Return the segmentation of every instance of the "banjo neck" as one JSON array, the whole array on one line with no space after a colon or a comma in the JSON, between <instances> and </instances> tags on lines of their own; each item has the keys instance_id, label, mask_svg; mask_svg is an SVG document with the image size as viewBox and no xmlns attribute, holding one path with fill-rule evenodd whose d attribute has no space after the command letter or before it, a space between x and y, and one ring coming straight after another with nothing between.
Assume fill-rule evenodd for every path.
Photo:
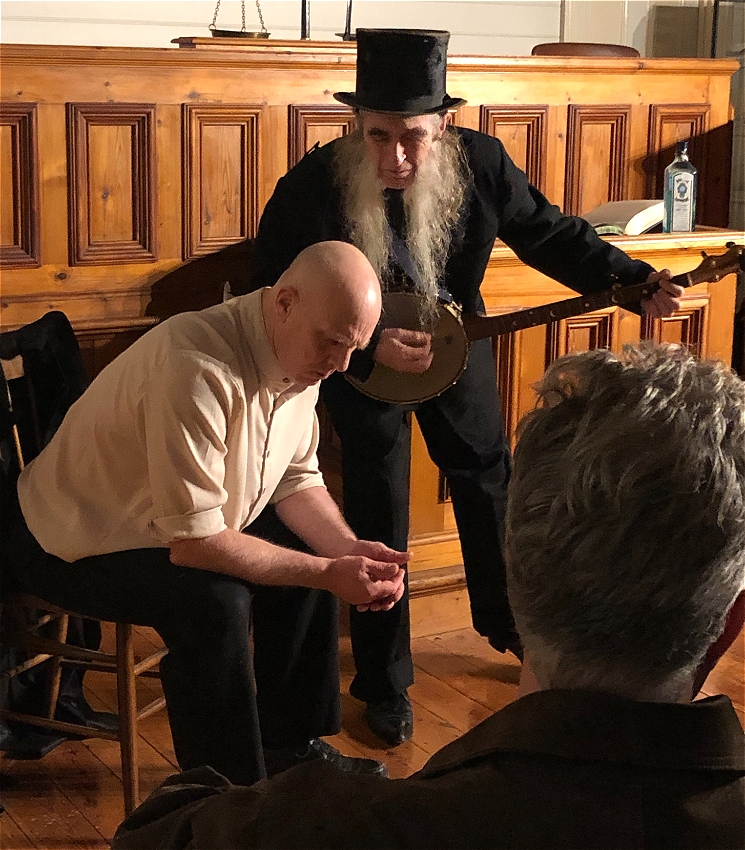
<instances>
[{"instance_id":1,"label":"banjo neck","mask_svg":"<svg viewBox=\"0 0 745 850\"><path fill-rule=\"evenodd\" d=\"M364 381L345 372L345 378L365 395L382 402L398 404L419 403L439 395L456 382L467 366L469 342L553 322L603 308L630 305L651 297L660 286L656 283L645 283L622 287L618 285L609 290L506 314L491 316L462 313L455 303L438 304L438 317L431 330L433 359L430 367L423 373L398 372L379 363L374 364L372 372ZM691 272L673 277L672 282L684 287L719 279L739 269L745 270L745 246L727 243L727 252L719 256L704 256L703 262ZM385 327L422 330L420 295L408 292L389 292L384 295Z\"/></svg>"},{"instance_id":2,"label":"banjo neck","mask_svg":"<svg viewBox=\"0 0 745 850\"><path fill-rule=\"evenodd\" d=\"M461 318L467 338L471 341L492 337L557 321L608 307L629 305L650 298L659 287L658 283L641 283L628 286L617 284L611 288L592 294L563 300L506 314L487 316L471 313L464 313ZM719 257L708 257L693 271L673 276L672 283L685 288L704 282L716 280L741 267L743 248L728 242L729 252Z\"/></svg>"}]
</instances>

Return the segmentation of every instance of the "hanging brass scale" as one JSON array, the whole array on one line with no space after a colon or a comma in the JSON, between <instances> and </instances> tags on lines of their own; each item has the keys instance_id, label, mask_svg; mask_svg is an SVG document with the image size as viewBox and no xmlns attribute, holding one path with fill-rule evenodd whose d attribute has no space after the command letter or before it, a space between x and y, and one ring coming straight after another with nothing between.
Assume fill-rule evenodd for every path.
<instances>
[{"instance_id":1,"label":"hanging brass scale","mask_svg":"<svg viewBox=\"0 0 745 850\"><path fill-rule=\"evenodd\" d=\"M245 0L241 0L242 26L240 31L217 29L216 24L218 14L221 0L217 0L216 6L212 22L209 26L209 28L213 37L236 38L268 38L270 34L265 27L261 8L258 0L256 0L256 5L261 27L261 31L246 31L245 12Z\"/></svg>"}]
</instances>

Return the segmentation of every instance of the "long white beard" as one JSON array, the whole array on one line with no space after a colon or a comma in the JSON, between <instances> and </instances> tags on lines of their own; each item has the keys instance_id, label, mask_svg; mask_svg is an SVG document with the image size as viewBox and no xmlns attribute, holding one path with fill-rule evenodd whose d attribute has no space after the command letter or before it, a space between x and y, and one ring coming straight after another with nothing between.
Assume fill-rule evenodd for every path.
<instances>
[{"instance_id":1,"label":"long white beard","mask_svg":"<svg viewBox=\"0 0 745 850\"><path fill-rule=\"evenodd\" d=\"M446 132L441 139L435 142L429 154L419 167L413 185L403 192L406 244L418 274L416 289L423 299L422 314L423 323L430 321L436 311L440 281L444 272L454 232L459 220L470 176L460 141L456 133ZM378 177L375 164L367 158L362 134L358 131L343 138L338 145L334 164L336 178L341 189L345 222L352 243L364 253L375 270L385 292L392 282L391 234L386 215L384 186Z\"/></svg>"}]
</instances>

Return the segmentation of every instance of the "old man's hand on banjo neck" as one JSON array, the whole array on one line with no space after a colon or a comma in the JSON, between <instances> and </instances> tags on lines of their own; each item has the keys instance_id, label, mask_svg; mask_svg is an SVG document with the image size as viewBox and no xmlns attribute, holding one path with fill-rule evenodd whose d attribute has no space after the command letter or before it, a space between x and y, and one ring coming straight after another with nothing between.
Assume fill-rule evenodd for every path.
<instances>
[{"instance_id":1,"label":"old man's hand on banjo neck","mask_svg":"<svg viewBox=\"0 0 745 850\"><path fill-rule=\"evenodd\" d=\"M369 378L364 381L347 374L347 379L363 393L380 401L403 404L420 402L438 395L457 381L466 366L470 342L551 322L610 306L641 304L645 313L657 319L671 315L680 307L679 299L688 286L718 279L743 267L743 247L727 242L727 252L719 256L707 256L693 272L672 276L668 269L650 274L645 283L611 289L512 313L490 316L461 312L458 306L441 298L432 322L421 319L421 297L409 292L390 292L385 295L382 321L384 325L374 356L375 366ZM422 330L428 323L432 331Z\"/></svg>"}]
</instances>

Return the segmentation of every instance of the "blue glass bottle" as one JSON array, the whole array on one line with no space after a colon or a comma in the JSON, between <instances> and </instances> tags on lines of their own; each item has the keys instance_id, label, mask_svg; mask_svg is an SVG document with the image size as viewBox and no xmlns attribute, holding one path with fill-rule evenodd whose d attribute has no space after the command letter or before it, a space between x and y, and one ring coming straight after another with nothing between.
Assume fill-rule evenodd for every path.
<instances>
[{"instance_id":1,"label":"blue glass bottle","mask_svg":"<svg viewBox=\"0 0 745 850\"><path fill-rule=\"evenodd\" d=\"M664 207L663 232L689 232L694 229L696 217L697 169L690 163L688 155L688 140L677 143L675 158L665 170L664 175Z\"/></svg>"}]
</instances>

